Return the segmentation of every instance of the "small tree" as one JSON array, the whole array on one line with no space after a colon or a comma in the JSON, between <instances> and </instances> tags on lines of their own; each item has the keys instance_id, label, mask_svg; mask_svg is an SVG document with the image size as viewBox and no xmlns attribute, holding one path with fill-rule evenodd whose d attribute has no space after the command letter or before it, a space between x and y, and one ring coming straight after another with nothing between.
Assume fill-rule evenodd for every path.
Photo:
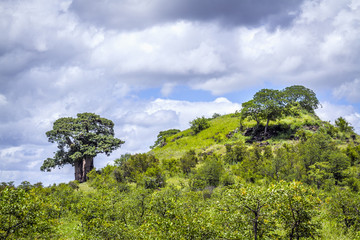
<instances>
[{"instance_id":1,"label":"small tree","mask_svg":"<svg viewBox=\"0 0 360 240\"><path fill-rule=\"evenodd\" d=\"M271 205L277 200L274 197L274 192L266 188L258 186L245 186L241 187L238 185L228 188L223 196L224 196L223 201L219 204L224 204L221 208L227 209L231 214L227 213L226 226L232 228L232 232L242 232L242 236L236 236L236 239L277 239L277 237L273 231L275 228L275 218L272 216L273 210Z\"/></svg>"},{"instance_id":2,"label":"small tree","mask_svg":"<svg viewBox=\"0 0 360 240\"><path fill-rule=\"evenodd\" d=\"M158 135L157 134L157 139L154 144L154 145L150 147L152 149L158 146L162 146L166 144L166 138L176 134L180 132L180 130L176 129L171 129L164 131L160 131Z\"/></svg>"},{"instance_id":3,"label":"small tree","mask_svg":"<svg viewBox=\"0 0 360 240\"><path fill-rule=\"evenodd\" d=\"M205 129L206 129L210 127L210 125L207 119L203 116L201 118L199 117L194 120L190 122L191 128L194 132L196 134L200 132Z\"/></svg>"},{"instance_id":4,"label":"small tree","mask_svg":"<svg viewBox=\"0 0 360 240\"><path fill-rule=\"evenodd\" d=\"M354 129L350 124L350 123L346 121L343 117L339 117L339 118L335 120L335 125L341 130L339 131L346 132L353 132L354 130Z\"/></svg>"},{"instance_id":5,"label":"small tree","mask_svg":"<svg viewBox=\"0 0 360 240\"><path fill-rule=\"evenodd\" d=\"M308 238L314 238L317 234L321 226L316 217L320 213L319 208L322 201L316 196L314 191L304 186L299 182L295 182L289 183L281 182L274 187L275 200L274 209L276 210L275 215L280 222L284 229L287 237L291 240L293 239Z\"/></svg>"},{"instance_id":6,"label":"small tree","mask_svg":"<svg viewBox=\"0 0 360 240\"><path fill-rule=\"evenodd\" d=\"M87 180L86 174L93 169L93 159L97 154L102 153L108 155L114 150L120 147L125 142L114 137L113 122L98 115L91 113L79 113L76 118L67 117L56 120L53 126L53 130L46 132L49 142L58 144L58 150L53 158L46 159L41 167L41 171L49 171L57 166L61 167L66 164L70 164L75 167L75 180L82 182Z\"/></svg>"},{"instance_id":7,"label":"small tree","mask_svg":"<svg viewBox=\"0 0 360 240\"><path fill-rule=\"evenodd\" d=\"M212 156L208 156L205 160L205 162L198 170L198 174L205 180L207 185L209 186L216 187L219 185L221 176L222 176L224 172L224 168L222 162L214 155L210 155Z\"/></svg>"},{"instance_id":8,"label":"small tree","mask_svg":"<svg viewBox=\"0 0 360 240\"><path fill-rule=\"evenodd\" d=\"M252 100L249 101L242 104L241 117L241 121L246 118L249 117L257 122L257 127L261 120L266 120L266 124L264 132L266 135L267 131L269 122L276 120L281 117L284 111L285 102L284 101L282 92L278 90L266 89L262 89L255 94Z\"/></svg>"},{"instance_id":9,"label":"small tree","mask_svg":"<svg viewBox=\"0 0 360 240\"><path fill-rule=\"evenodd\" d=\"M188 174L192 171L190 170L195 167L198 162L198 157L197 159L196 154L194 150L189 150L184 156L180 158L180 166L184 174Z\"/></svg>"},{"instance_id":10,"label":"small tree","mask_svg":"<svg viewBox=\"0 0 360 240\"><path fill-rule=\"evenodd\" d=\"M242 109L240 113L240 123L242 127L242 121L247 118L249 118L256 121L257 125L256 124L256 128L258 127L262 118L262 110L260 104L256 103L253 99L249 101L242 104Z\"/></svg>"},{"instance_id":11,"label":"small tree","mask_svg":"<svg viewBox=\"0 0 360 240\"><path fill-rule=\"evenodd\" d=\"M278 90L267 89L263 89L259 91L254 95L254 103L260 106L260 117L266 120L266 124L264 132L266 135L268 126L270 120L274 121L281 117L283 113L285 104L283 99L282 97L282 93Z\"/></svg>"},{"instance_id":12,"label":"small tree","mask_svg":"<svg viewBox=\"0 0 360 240\"><path fill-rule=\"evenodd\" d=\"M352 229L354 232L358 232L360 229L360 216L359 211L360 201L359 194L350 191L342 187L343 188L335 188L335 192L333 193L329 203L330 208L330 212L329 217L337 220L337 224L346 232Z\"/></svg>"}]
</instances>

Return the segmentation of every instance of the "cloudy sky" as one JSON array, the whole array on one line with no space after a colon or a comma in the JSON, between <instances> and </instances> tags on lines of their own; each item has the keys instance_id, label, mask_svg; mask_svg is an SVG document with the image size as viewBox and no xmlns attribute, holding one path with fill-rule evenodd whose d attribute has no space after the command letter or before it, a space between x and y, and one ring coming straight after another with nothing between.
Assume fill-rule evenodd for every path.
<instances>
[{"instance_id":1,"label":"cloudy sky","mask_svg":"<svg viewBox=\"0 0 360 240\"><path fill-rule=\"evenodd\" d=\"M287 86L301 84L315 91L323 107L316 112L324 120L332 121L343 115L360 134L360 0L170 0L0 0L0 182L13 181L17 184L25 180L35 183L41 181L45 185L73 180L74 176L71 166L45 174L39 170L44 159L52 157L57 145L48 142L45 133L56 119L67 116L75 117L78 112L93 112L114 121L116 137L127 142L109 157L99 156L95 159L95 167L100 168L125 153L147 152L155 140L159 131L171 128L186 129L194 117L231 113L240 108L242 102L251 99L254 93L263 88L281 89Z\"/></svg>"}]
</instances>

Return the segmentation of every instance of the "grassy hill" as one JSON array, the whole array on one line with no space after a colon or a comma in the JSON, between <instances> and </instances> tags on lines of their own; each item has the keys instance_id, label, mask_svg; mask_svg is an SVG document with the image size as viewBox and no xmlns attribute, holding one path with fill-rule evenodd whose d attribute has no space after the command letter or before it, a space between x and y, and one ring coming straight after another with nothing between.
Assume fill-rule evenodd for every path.
<instances>
[{"instance_id":1,"label":"grassy hill","mask_svg":"<svg viewBox=\"0 0 360 240\"><path fill-rule=\"evenodd\" d=\"M264 129L264 125L260 125L258 129L253 132L257 122L247 120L242 123L243 127L240 130L240 118L238 113L229 114L217 117L213 119L209 119L210 127L196 134L190 128L166 138L164 145L156 147L149 152L155 155L158 159L179 158L190 150L195 150L196 154L207 153L225 154L226 145L233 145L242 142L246 142L248 146L254 143L263 144L268 144L275 146L286 142L290 143L298 141L301 136L306 135L310 135L321 128L327 131L335 130L329 122L323 121L314 114L304 111L295 116L287 116L277 121L271 121L269 124L269 135L265 137L261 135ZM335 131L333 136L339 145L346 143L346 139L350 139L350 134L339 133Z\"/></svg>"}]
</instances>

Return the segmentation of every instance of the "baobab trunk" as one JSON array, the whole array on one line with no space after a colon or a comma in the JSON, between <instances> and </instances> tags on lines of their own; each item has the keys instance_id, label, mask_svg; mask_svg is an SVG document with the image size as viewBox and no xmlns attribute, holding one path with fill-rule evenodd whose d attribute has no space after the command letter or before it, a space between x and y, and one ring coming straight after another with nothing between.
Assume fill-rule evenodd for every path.
<instances>
[{"instance_id":1,"label":"baobab trunk","mask_svg":"<svg viewBox=\"0 0 360 240\"><path fill-rule=\"evenodd\" d=\"M75 162L75 180L79 181L80 183L88 181L87 180L87 174L94 168L93 163L93 157L89 156L85 156L84 158L80 160Z\"/></svg>"}]
</instances>

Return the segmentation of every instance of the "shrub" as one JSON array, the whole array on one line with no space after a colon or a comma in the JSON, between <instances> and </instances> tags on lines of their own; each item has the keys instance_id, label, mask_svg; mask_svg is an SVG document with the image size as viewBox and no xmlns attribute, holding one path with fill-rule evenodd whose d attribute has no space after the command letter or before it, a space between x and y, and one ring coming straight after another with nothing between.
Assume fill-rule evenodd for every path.
<instances>
[{"instance_id":1,"label":"shrub","mask_svg":"<svg viewBox=\"0 0 360 240\"><path fill-rule=\"evenodd\" d=\"M189 150L181 159L180 157L180 162L181 168L183 172L183 173L188 174L190 173L191 169L195 167L198 162L198 158L197 158L194 150Z\"/></svg>"},{"instance_id":2,"label":"shrub","mask_svg":"<svg viewBox=\"0 0 360 240\"><path fill-rule=\"evenodd\" d=\"M195 134L197 134L203 130L209 128L210 126L210 125L207 119L203 116L204 117L199 117L194 120L190 122L191 128Z\"/></svg>"}]
</instances>

